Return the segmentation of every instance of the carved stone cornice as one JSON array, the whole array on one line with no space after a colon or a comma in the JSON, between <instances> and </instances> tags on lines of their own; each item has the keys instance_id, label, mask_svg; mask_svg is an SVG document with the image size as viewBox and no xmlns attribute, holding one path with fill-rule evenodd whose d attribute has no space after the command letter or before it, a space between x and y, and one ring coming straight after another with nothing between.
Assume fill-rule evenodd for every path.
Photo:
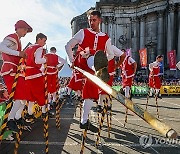
<instances>
[{"instance_id":1,"label":"carved stone cornice","mask_svg":"<svg viewBox=\"0 0 180 154\"><path fill-rule=\"evenodd\" d=\"M144 15L143 15L139 17L140 21L140 22L144 22L146 20L146 16Z\"/></svg>"},{"instance_id":2,"label":"carved stone cornice","mask_svg":"<svg viewBox=\"0 0 180 154\"><path fill-rule=\"evenodd\" d=\"M108 21L107 16L103 16L102 19L102 21L104 24L108 24Z\"/></svg>"},{"instance_id":3,"label":"carved stone cornice","mask_svg":"<svg viewBox=\"0 0 180 154\"><path fill-rule=\"evenodd\" d=\"M178 7L177 8L178 12L180 12L180 4L176 6Z\"/></svg>"},{"instance_id":4,"label":"carved stone cornice","mask_svg":"<svg viewBox=\"0 0 180 154\"><path fill-rule=\"evenodd\" d=\"M115 21L113 16L109 16L108 19L108 23L114 23L114 21Z\"/></svg>"},{"instance_id":5,"label":"carved stone cornice","mask_svg":"<svg viewBox=\"0 0 180 154\"><path fill-rule=\"evenodd\" d=\"M137 17L131 17L130 20L131 22L135 23L139 21L139 18Z\"/></svg>"},{"instance_id":6,"label":"carved stone cornice","mask_svg":"<svg viewBox=\"0 0 180 154\"><path fill-rule=\"evenodd\" d=\"M170 13L174 12L176 8L175 5L171 4L170 3L168 10Z\"/></svg>"},{"instance_id":7,"label":"carved stone cornice","mask_svg":"<svg viewBox=\"0 0 180 154\"><path fill-rule=\"evenodd\" d=\"M157 12L157 16L158 18L162 18L164 15L164 10L159 11Z\"/></svg>"}]
</instances>

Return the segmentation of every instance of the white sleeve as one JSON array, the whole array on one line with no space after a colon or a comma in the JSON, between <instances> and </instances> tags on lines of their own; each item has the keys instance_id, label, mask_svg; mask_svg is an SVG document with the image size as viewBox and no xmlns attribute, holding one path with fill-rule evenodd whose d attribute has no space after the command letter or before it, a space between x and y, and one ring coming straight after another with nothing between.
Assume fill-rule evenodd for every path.
<instances>
[{"instance_id":1,"label":"white sleeve","mask_svg":"<svg viewBox=\"0 0 180 154\"><path fill-rule=\"evenodd\" d=\"M152 71L155 64L154 63L150 63L149 66L149 70Z\"/></svg>"},{"instance_id":2,"label":"white sleeve","mask_svg":"<svg viewBox=\"0 0 180 154\"><path fill-rule=\"evenodd\" d=\"M111 39L109 38L106 43L105 50L107 54L107 57L108 61L112 60L114 58L114 54L111 43Z\"/></svg>"},{"instance_id":3,"label":"white sleeve","mask_svg":"<svg viewBox=\"0 0 180 154\"><path fill-rule=\"evenodd\" d=\"M62 65L66 63L66 60L62 58L59 56L58 55L58 59L59 65L58 63L57 67L61 67Z\"/></svg>"},{"instance_id":4,"label":"white sleeve","mask_svg":"<svg viewBox=\"0 0 180 154\"><path fill-rule=\"evenodd\" d=\"M84 38L84 31L82 28L80 31L76 33L70 41L66 44L65 49L71 63L73 62L73 53L72 48L74 48L76 44L81 44Z\"/></svg>"},{"instance_id":5,"label":"white sleeve","mask_svg":"<svg viewBox=\"0 0 180 154\"><path fill-rule=\"evenodd\" d=\"M180 71L180 60L176 65L176 66Z\"/></svg>"},{"instance_id":6,"label":"white sleeve","mask_svg":"<svg viewBox=\"0 0 180 154\"><path fill-rule=\"evenodd\" d=\"M41 47L37 49L34 54L35 59L35 63L38 64L42 64L46 63L46 59L42 57L43 47Z\"/></svg>"},{"instance_id":7,"label":"white sleeve","mask_svg":"<svg viewBox=\"0 0 180 154\"><path fill-rule=\"evenodd\" d=\"M119 57L124 54L123 53L123 52L115 46L113 45L112 44L112 48L115 56Z\"/></svg>"},{"instance_id":8,"label":"white sleeve","mask_svg":"<svg viewBox=\"0 0 180 154\"><path fill-rule=\"evenodd\" d=\"M135 62L135 60L131 57L129 57L128 62L130 64L136 63Z\"/></svg>"},{"instance_id":9,"label":"white sleeve","mask_svg":"<svg viewBox=\"0 0 180 154\"><path fill-rule=\"evenodd\" d=\"M6 54L15 56L19 56L19 51L17 51L10 48L15 45L15 43L7 39L4 39L3 42L0 43L0 52L2 52Z\"/></svg>"}]
</instances>

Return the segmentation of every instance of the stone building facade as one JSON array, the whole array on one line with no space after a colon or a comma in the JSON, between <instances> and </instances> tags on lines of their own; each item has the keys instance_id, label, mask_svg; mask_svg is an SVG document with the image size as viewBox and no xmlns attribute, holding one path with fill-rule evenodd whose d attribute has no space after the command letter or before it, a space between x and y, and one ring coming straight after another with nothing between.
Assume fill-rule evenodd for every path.
<instances>
[{"instance_id":1,"label":"stone building facade","mask_svg":"<svg viewBox=\"0 0 180 154\"><path fill-rule=\"evenodd\" d=\"M143 48L147 48L148 58L148 63L155 61L155 57L159 54L164 54L164 59L165 69L169 70L168 69L167 51L176 50L177 60L178 62L180 59L180 0L101 0L96 3L96 9L102 13L103 23L102 21L101 28L102 32L106 32L112 40L112 44L116 45L119 48L131 48L133 57L139 64L139 50ZM83 14L72 19L71 23L72 27L72 34L74 35L79 29L88 27L86 13Z\"/></svg>"}]
</instances>

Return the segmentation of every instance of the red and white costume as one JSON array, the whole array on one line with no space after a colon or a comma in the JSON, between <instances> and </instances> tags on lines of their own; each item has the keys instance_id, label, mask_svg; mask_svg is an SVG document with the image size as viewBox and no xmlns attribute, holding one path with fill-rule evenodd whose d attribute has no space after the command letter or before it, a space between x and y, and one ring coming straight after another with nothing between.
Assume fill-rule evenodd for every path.
<instances>
[{"instance_id":1,"label":"red and white costume","mask_svg":"<svg viewBox=\"0 0 180 154\"><path fill-rule=\"evenodd\" d=\"M20 57L16 56L12 55L10 55L3 52L6 51L7 46L9 49L8 49L10 53L14 52L16 54L14 55L18 55L17 52L21 51L21 43L17 34L15 33L13 34L11 34L6 37L5 38L0 47L2 46L2 49L0 49L1 50L3 50L3 48L6 43L6 45L5 49L6 50L2 51L2 55L3 63L1 70L1 74L3 77L5 83L7 87L9 95L11 92L12 86L14 82L14 78L17 71L17 68L19 63ZM23 71L23 65L22 67L22 71L18 78L16 88L15 93L13 98L16 100L16 99L21 100L25 100L25 81ZM4 42L4 45L3 44Z\"/></svg>"},{"instance_id":2,"label":"red and white costume","mask_svg":"<svg viewBox=\"0 0 180 154\"><path fill-rule=\"evenodd\" d=\"M114 61L114 55L111 49L111 43L109 38L107 34L101 32L97 33L93 31L90 29L81 29L73 38L74 42L71 41L67 44L66 49L67 52L69 56L70 61L73 62L72 49L73 48L69 49L67 48L71 45L79 44L79 46L77 52L78 54L74 62L76 63L74 64L82 69L94 74L94 71L88 67L87 62L87 60L88 56L92 56L96 53L97 50L102 50L106 52L107 52L107 56L109 61L111 60ZM83 99L89 99L89 98L97 100L99 96L98 93L98 87L88 79L85 79L85 83L83 88L82 95ZM87 57L84 56L86 53L85 54L82 52L86 52L86 49L89 48L89 53L87 53Z\"/></svg>"},{"instance_id":3,"label":"red and white costume","mask_svg":"<svg viewBox=\"0 0 180 154\"><path fill-rule=\"evenodd\" d=\"M47 83L48 88L48 92L51 93L57 92L56 91L57 89L56 88L58 73L58 67L62 66L66 61L65 60L54 53L49 53L45 55L47 58L48 59L47 64L47 79L48 85Z\"/></svg>"},{"instance_id":4,"label":"red and white costume","mask_svg":"<svg viewBox=\"0 0 180 154\"><path fill-rule=\"evenodd\" d=\"M133 83L133 78L135 74L133 73L135 73L133 67L133 63L135 63L135 60L129 56L126 56L121 66L122 73L121 77L122 75L122 85L124 89L126 86L131 87Z\"/></svg>"},{"instance_id":5,"label":"red and white costume","mask_svg":"<svg viewBox=\"0 0 180 154\"><path fill-rule=\"evenodd\" d=\"M32 102L36 102L35 101L41 106L43 106L45 103L45 85L44 72L44 68L42 64L46 63L46 59L44 58L43 57L45 53L45 50L40 45L36 44L34 44L26 49L25 51L27 55L26 64L26 69L25 73L26 77L25 76L26 82L26 92L27 100Z\"/></svg>"},{"instance_id":6,"label":"red and white costume","mask_svg":"<svg viewBox=\"0 0 180 154\"><path fill-rule=\"evenodd\" d=\"M149 77L149 87L151 88L160 89L161 85L161 81L159 76L160 70L159 64L156 60L155 62L149 64L149 68L150 72Z\"/></svg>"},{"instance_id":7,"label":"red and white costume","mask_svg":"<svg viewBox=\"0 0 180 154\"><path fill-rule=\"evenodd\" d=\"M111 41L107 34L100 32L96 32L91 30L93 29L90 28L86 29L82 29L77 33L74 36L67 44L66 47L66 51L69 57L70 62L74 62L75 66L77 66L86 71L92 74L96 73L90 68L89 67L87 63L87 58L95 55L96 51L101 50L105 51L107 55L108 61L114 61L114 53L112 52ZM81 121L82 125L83 124L87 122L89 112L93 104L93 103L92 99L97 100L99 97L98 90L99 88L92 82L86 78L85 77L85 82L83 87L82 94L83 99L85 99L83 107L83 115ZM72 49L76 44L79 44L77 52L77 56L75 60L74 61Z\"/></svg>"}]
</instances>

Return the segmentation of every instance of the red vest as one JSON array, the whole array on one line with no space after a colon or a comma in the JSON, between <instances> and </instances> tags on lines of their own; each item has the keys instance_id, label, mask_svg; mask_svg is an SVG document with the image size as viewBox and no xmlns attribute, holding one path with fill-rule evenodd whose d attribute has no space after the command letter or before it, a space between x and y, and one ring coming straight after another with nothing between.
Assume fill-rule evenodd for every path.
<instances>
[{"instance_id":1,"label":"red vest","mask_svg":"<svg viewBox=\"0 0 180 154\"><path fill-rule=\"evenodd\" d=\"M34 75L36 76L37 74L37 77L42 76L42 73L40 69L42 65L43 64L36 64L35 61L35 57L34 55L36 50L41 47L40 45L36 44L35 45L29 46L25 51L27 55L26 64L26 69L25 74L26 72L26 77L32 76ZM45 50L43 50L42 57L44 56L45 52Z\"/></svg>"},{"instance_id":2,"label":"red vest","mask_svg":"<svg viewBox=\"0 0 180 154\"><path fill-rule=\"evenodd\" d=\"M134 76L134 71L132 65L133 64L129 64L128 61L130 57L131 56L127 56L122 64L121 69L122 67L122 76L125 78L129 78Z\"/></svg>"},{"instance_id":3,"label":"red vest","mask_svg":"<svg viewBox=\"0 0 180 154\"><path fill-rule=\"evenodd\" d=\"M9 55L4 53L2 53L2 57L3 63L1 70L1 75L6 75L12 73L16 73L17 71L17 67L19 63L20 57L16 56ZM21 51L21 43L16 33L13 34L11 34L5 37L7 38L4 39L8 38L6 39L10 38L10 40L14 42L16 44L17 48L17 49L14 50Z\"/></svg>"},{"instance_id":4,"label":"red vest","mask_svg":"<svg viewBox=\"0 0 180 154\"><path fill-rule=\"evenodd\" d=\"M159 76L160 71L160 67L158 66L154 66L153 69L154 70L150 72L150 76L154 75L155 76Z\"/></svg>"},{"instance_id":5,"label":"red vest","mask_svg":"<svg viewBox=\"0 0 180 154\"><path fill-rule=\"evenodd\" d=\"M47 55L46 53L46 56L48 60L47 61L47 74L56 74L57 72L57 68L56 68L59 63L58 60L58 55L52 53L48 53Z\"/></svg>"},{"instance_id":6,"label":"red vest","mask_svg":"<svg viewBox=\"0 0 180 154\"><path fill-rule=\"evenodd\" d=\"M94 71L88 67L87 63L87 59L86 58L82 58L82 57L79 53L83 50L85 50L85 48L89 47L90 51L90 54L93 55L99 50L103 50L104 52L105 48L105 45L107 41L109 38L107 34L106 34L103 36L99 36L92 32L87 29L84 29L84 38L82 44L79 44L77 51L77 56L76 56L74 64L77 66L78 66L83 69L91 73L94 73ZM96 44L95 41L96 37L98 37L98 41Z\"/></svg>"}]
</instances>

